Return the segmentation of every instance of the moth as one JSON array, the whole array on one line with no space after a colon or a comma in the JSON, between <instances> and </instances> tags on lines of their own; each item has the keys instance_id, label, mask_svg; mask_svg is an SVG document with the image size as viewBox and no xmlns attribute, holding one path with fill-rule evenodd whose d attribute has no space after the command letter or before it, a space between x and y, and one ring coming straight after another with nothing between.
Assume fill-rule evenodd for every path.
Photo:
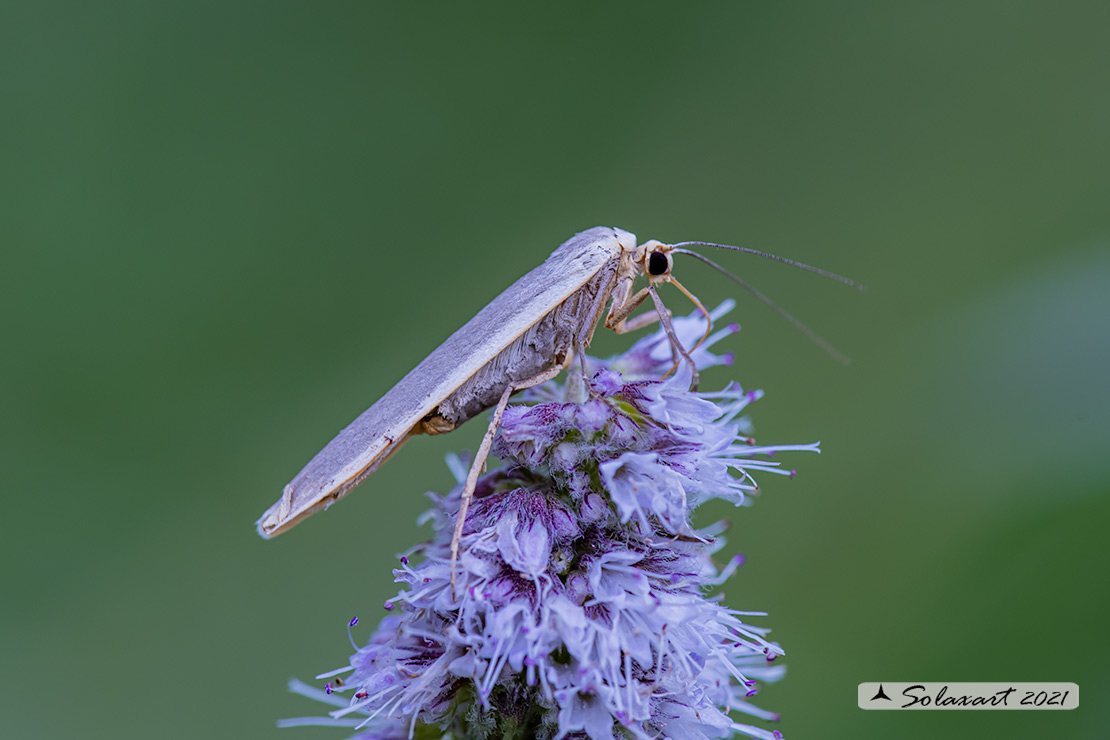
<instances>
[{"instance_id":1,"label":"moth","mask_svg":"<svg viewBox=\"0 0 1110 740\"><path fill-rule=\"evenodd\" d=\"M635 234L616 228L596 227L572 236L539 265L497 296L323 448L285 487L280 499L257 520L257 531L265 538L274 537L340 499L379 468L414 435L447 433L489 408L494 408L487 431L473 460L463 490L452 549L454 563L466 509L482 471L502 415L512 394L551 379L579 357L584 389L590 389L584 352L608 304L603 325L619 334L659 321L669 338L676 367L683 361L689 364L695 388L698 376L688 350L679 343L656 287L671 282L709 317L701 303L672 276L674 254L689 254L719 270L770 305L837 357L835 350L752 287L711 260L685 247L708 246L762 255L854 285L853 281L811 266L747 248L703 242L665 244L653 239L638 245ZM631 319L631 314L650 297L654 309ZM636 279L647 277L647 286L634 291Z\"/></svg>"}]
</instances>

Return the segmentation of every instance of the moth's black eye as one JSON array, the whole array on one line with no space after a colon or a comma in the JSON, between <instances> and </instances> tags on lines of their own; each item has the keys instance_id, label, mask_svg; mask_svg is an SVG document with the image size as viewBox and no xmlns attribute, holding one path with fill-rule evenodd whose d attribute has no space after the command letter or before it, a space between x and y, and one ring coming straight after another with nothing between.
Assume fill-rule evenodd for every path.
<instances>
[{"instance_id":1,"label":"moth's black eye","mask_svg":"<svg viewBox=\"0 0 1110 740\"><path fill-rule=\"evenodd\" d=\"M668 260L665 254L656 250L649 255L648 266L648 272L653 276L659 276L665 274L668 269Z\"/></svg>"}]
</instances>

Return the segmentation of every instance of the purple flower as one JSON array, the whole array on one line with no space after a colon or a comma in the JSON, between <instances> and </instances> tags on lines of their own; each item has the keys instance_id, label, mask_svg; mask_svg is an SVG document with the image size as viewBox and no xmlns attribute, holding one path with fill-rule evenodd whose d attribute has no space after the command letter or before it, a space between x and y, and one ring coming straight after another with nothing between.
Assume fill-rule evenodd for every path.
<instances>
[{"instance_id":1,"label":"purple flower","mask_svg":"<svg viewBox=\"0 0 1110 740\"><path fill-rule=\"evenodd\" d=\"M673 364L665 336L658 331L619 357L594 362L593 399L567 403L565 387L551 381L526 395L535 403L507 409L493 451L503 464L480 479L464 528L455 590L450 585L449 548L461 485L446 497L433 497L434 539L415 549L393 573L402 590L388 603L394 610L343 668L316 677L331 680L322 690L294 681L292 690L336 707L327 717L285 721L281 724L331 724L357 728L359 739L427 737L658 738L697 740L741 734L771 740L780 734L736 721L737 714L774 722L778 717L749 703L761 683L780 679L785 667L771 661L784 651L767 637L768 629L745 621L762 613L731 610L705 592L730 576L743 560L737 555L719 570L711 556L724 545L720 525L698 530L689 522L694 506L716 497L746 506L757 489L753 473L791 474L766 456L785 450L819 451L817 445L756 446L744 410L761 395L732 385L716 393L689 392L689 371L682 368L665 381L656 380ZM681 340L691 347L704 332L704 320L694 315L673 320ZM735 327L717 332L693 354L700 368L727 362L709 348ZM447 461L460 482L467 470L457 457ZM730 301L713 313L715 318L732 308Z\"/></svg>"}]
</instances>

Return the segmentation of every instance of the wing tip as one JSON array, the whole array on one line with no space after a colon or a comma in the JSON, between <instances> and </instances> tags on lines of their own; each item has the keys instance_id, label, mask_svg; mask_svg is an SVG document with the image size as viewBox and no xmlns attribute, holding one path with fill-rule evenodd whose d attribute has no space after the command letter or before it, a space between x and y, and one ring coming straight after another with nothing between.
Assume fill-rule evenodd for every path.
<instances>
[{"instance_id":1,"label":"wing tip","mask_svg":"<svg viewBox=\"0 0 1110 740\"><path fill-rule=\"evenodd\" d=\"M271 509L267 510L260 519L256 520L256 529L259 536L267 540L272 539L276 534L280 533L280 518L274 515L273 506Z\"/></svg>"}]
</instances>

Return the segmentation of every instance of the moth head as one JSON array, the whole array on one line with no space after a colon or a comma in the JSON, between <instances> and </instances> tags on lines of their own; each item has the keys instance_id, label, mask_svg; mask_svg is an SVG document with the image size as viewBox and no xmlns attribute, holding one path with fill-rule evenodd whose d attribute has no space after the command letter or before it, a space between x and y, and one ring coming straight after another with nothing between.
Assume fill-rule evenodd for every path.
<instances>
[{"instance_id":1,"label":"moth head","mask_svg":"<svg viewBox=\"0 0 1110 740\"><path fill-rule=\"evenodd\" d=\"M637 261L640 272L647 277L652 284L669 281L673 263L672 251L675 247L651 240L639 246L640 253Z\"/></svg>"}]
</instances>

